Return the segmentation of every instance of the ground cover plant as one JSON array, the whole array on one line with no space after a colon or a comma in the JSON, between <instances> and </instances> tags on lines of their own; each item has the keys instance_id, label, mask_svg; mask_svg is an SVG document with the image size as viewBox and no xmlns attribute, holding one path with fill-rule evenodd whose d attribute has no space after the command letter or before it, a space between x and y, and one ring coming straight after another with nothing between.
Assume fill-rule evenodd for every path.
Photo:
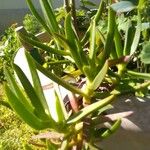
<instances>
[{"instance_id":1,"label":"ground cover plant","mask_svg":"<svg viewBox=\"0 0 150 150\"><path fill-rule=\"evenodd\" d=\"M75 0L65 1L65 18L58 24L51 2L46 0L40 0L41 7L44 15L44 20L35 8L31 0L26 0L31 11L47 32L50 35L51 39L48 44L41 43L36 37L25 34L19 33L19 37L21 41L25 41L34 47L41 49L49 53L61 56L59 60L53 64L61 63L65 60L70 62L70 64L74 65L75 71L65 74L65 76L59 77L52 71L45 68L31 56L29 52L25 53L32 76L33 83L30 82L22 70L14 62L13 67L15 72L22 83L22 87L20 87L15 78L5 66L5 75L6 73L8 83L5 87L7 97L11 106L16 112L28 125L37 130L42 130L47 129L49 131L34 137L40 139L44 139L45 143L43 147L50 149L100 149L100 147L94 143L98 140L101 141L108 137L117 130L121 123L121 119L119 118L114 121L102 120L102 117L105 118L104 112L111 107L111 102L114 101L117 96L127 93L134 93L138 95L145 95L147 88L150 84L149 78L150 80L149 74L139 72L138 68L130 69L131 65L139 59L139 52L143 62L146 60L145 54L147 50L147 46L145 46L141 54L142 49L140 44L145 42L142 33L146 32L148 35L149 26L143 29L141 28L147 21L144 17L143 10L146 5L146 1L142 0L136 1L135 3L130 1L122 1L115 3L109 1L101 0L99 7L96 13L91 19L90 24L87 30L81 34L76 23ZM48 100L45 96L41 85L37 70L41 72L56 83L72 93L68 96L68 100L69 110L65 106L60 91L57 85L54 84L54 94L52 98ZM110 127L103 128L99 128L96 126L106 122L106 121L110 123ZM72 83L67 82L66 78L72 76L76 82ZM52 113L52 107L48 103L49 100L53 102L55 107ZM29 149L31 145L26 145L25 148Z\"/></svg>"},{"instance_id":2,"label":"ground cover plant","mask_svg":"<svg viewBox=\"0 0 150 150\"><path fill-rule=\"evenodd\" d=\"M6 62L8 68L9 65L11 70L11 64L12 58L20 47L21 45L19 40L16 34L15 29L17 27L17 23L15 24L13 24L7 29L5 31L1 36L0 43L0 83L1 83L6 80L3 70L3 67ZM31 34L37 34L43 31L43 29L39 22L38 22L34 16L30 14L26 14L24 17L23 21L23 25L26 30Z\"/></svg>"}]
</instances>

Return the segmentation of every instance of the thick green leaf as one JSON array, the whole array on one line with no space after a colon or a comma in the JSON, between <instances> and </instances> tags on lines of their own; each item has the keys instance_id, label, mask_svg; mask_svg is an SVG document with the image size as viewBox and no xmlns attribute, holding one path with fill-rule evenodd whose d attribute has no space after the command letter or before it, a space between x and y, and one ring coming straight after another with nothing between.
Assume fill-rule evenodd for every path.
<instances>
[{"instance_id":1,"label":"thick green leaf","mask_svg":"<svg viewBox=\"0 0 150 150\"><path fill-rule=\"evenodd\" d=\"M133 77L134 78L139 79L150 80L150 73L144 73L136 72L129 70L127 72L129 76Z\"/></svg>"},{"instance_id":2,"label":"thick green leaf","mask_svg":"<svg viewBox=\"0 0 150 150\"><path fill-rule=\"evenodd\" d=\"M44 121L41 120L26 108L26 107L15 95L10 88L6 85L5 88L6 94L9 102L11 106L20 117L29 125L33 128L37 130L41 130L47 128L49 128L53 126L54 128L54 124L48 120Z\"/></svg>"},{"instance_id":3,"label":"thick green leaf","mask_svg":"<svg viewBox=\"0 0 150 150\"><path fill-rule=\"evenodd\" d=\"M29 81L22 70L16 65L14 63L14 68L17 75L20 80L21 84L22 82L22 86L23 86L26 93L35 109L35 111L36 115L37 115L42 118L44 118L42 119L48 118L45 112L45 109L44 109L42 104L36 93L36 90L34 89Z\"/></svg>"},{"instance_id":4,"label":"thick green leaf","mask_svg":"<svg viewBox=\"0 0 150 150\"><path fill-rule=\"evenodd\" d=\"M117 13L128 12L136 8L136 4L135 6L132 2L128 1L120 1L120 2L112 4L111 6L113 10L117 12Z\"/></svg>"},{"instance_id":5,"label":"thick green leaf","mask_svg":"<svg viewBox=\"0 0 150 150\"><path fill-rule=\"evenodd\" d=\"M114 32L115 31L114 28L115 24L115 20L114 18L116 17L116 13L110 8L112 7L109 7L108 12L108 31L105 44L104 49L100 56L99 61L99 66L97 67L98 69L98 73L99 71L103 66L105 62L108 58L110 56L111 50L113 46Z\"/></svg>"},{"instance_id":6,"label":"thick green leaf","mask_svg":"<svg viewBox=\"0 0 150 150\"><path fill-rule=\"evenodd\" d=\"M5 75L9 84L10 88L16 96L17 98L21 100L22 104L24 104L28 110L28 111L33 112L34 112L34 109L30 103L28 99L26 99L25 95L23 93L15 80L11 72L7 69L6 68L5 66L4 69Z\"/></svg>"},{"instance_id":7,"label":"thick green leaf","mask_svg":"<svg viewBox=\"0 0 150 150\"><path fill-rule=\"evenodd\" d=\"M59 118L64 118L61 120L65 121L64 120L68 119L68 114L66 110L65 106L61 93L61 87L56 83L54 83L54 88L56 92L55 93L56 100L59 102L57 102L58 104L58 109L57 107L58 111L58 115L62 115L63 116Z\"/></svg>"},{"instance_id":8,"label":"thick green leaf","mask_svg":"<svg viewBox=\"0 0 150 150\"><path fill-rule=\"evenodd\" d=\"M150 64L150 42L148 42L148 43L144 45L143 49L140 55L141 61L145 64Z\"/></svg>"},{"instance_id":9,"label":"thick green leaf","mask_svg":"<svg viewBox=\"0 0 150 150\"><path fill-rule=\"evenodd\" d=\"M62 50L58 50L53 48L41 43L41 42L35 40L27 36L20 33L19 36L21 39L34 46L41 49L51 53L53 54L64 55L68 55L71 54L67 52Z\"/></svg>"},{"instance_id":10,"label":"thick green leaf","mask_svg":"<svg viewBox=\"0 0 150 150\"><path fill-rule=\"evenodd\" d=\"M96 23L96 26L101 18L103 11L103 10L105 6L105 0L101 0L100 3L99 7L96 14L95 15L94 19ZM81 39L81 43L84 45L87 41L88 42L89 37L90 35L91 25L90 25L85 34L82 40Z\"/></svg>"},{"instance_id":11,"label":"thick green leaf","mask_svg":"<svg viewBox=\"0 0 150 150\"><path fill-rule=\"evenodd\" d=\"M122 56L123 56L123 49L122 45L121 36L118 29L117 25L116 24L115 30L114 39L116 50L116 52L118 56L118 58Z\"/></svg>"},{"instance_id":12,"label":"thick green leaf","mask_svg":"<svg viewBox=\"0 0 150 150\"><path fill-rule=\"evenodd\" d=\"M88 65L88 64L89 58L88 60L89 56L88 58L84 50L84 49L81 44L79 40L75 40L76 45L77 49L77 51L81 60L82 64L83 65L81 66Z\"/></svg>"},{"instance_id":13,"label":"thick green leaf","mask_svg":"<svg viewBox=\"0 0 150 150\"><path fill-rule=\"evenodd\" d=\"M62 48L63 47L65 51L69 51L71 49L69 41L62 35L55 33L54 34L55 39L59 44L59 46L60 44ZM70 52L67 53L70 54Z\"/></svg>"},{"instance_id":14,"label":"thick green leaf","mask_svg":"<svg viewBox=\"0 0 150 150\"><path fill-rule=\"evenodd\" d=\"M68 40L70 49L69 49L74 60L79 69L82 70L83 62L82 58L80 54L81 51L79 51L83 49L78 49L79 47L79 40L74 28L71 17L71 16L70 12L69 14L67 14L65 21L65 33L67 40Z\"/></svg>"},{"instance_id":15,"label":"thick green leaf","mask_svg":"<svg viewBox=\"0 0 150 150\"><path fill-rule=\"evenodd\" d=\"M90 83L87 85L89 89L95 90L99 87L107 72L108 68L108 62L106 61L103 67L100 71L95 78L92 83Z\"/></svg>"},{"instance_id":16,"label":"thick green leaf","mask_svg":"<svg viewBox=\"0 0 150 150\"><path fill-rule=\"evenodd\" d=\"M111 128L106 130L101 136L101 138L104 138L102 139L107 138L115 132L121 125L121 119L118 119L111 127Z\"/></svg>"},{"instance_id":17,"label":"thick green leaf","mask_svg":"<svg viewBox=\"0 0 150 150\"><path fill-rule=\"evenodd\" d=\"M142 24L141 21L141 16L139 11L138 13L138 18L137 25L134 37L133 42L131 46L130 55L134 54L135 50L136 51L139 44L141 33Z\"/></svg>"},{"instance_id":18,"label":"thick green leaf","mask_svg":"<svg viewBox=\"0 0 150 150\"><path fill-rule=\"evenodd\" d=\"M110 96L104 99L94 103L82 109L77 113L69 118L67 121L68 124L73 124L77 122L78 121L79 121L85 117L99 109L100 109L109 104L114 100L115 96L113 95Z\"/></svg>"},{"instance_id":19,"label":"thick green leaf","mask_svg":"<svg viewBox=\"0 0 150 150\"><path fill-rule=\"evenodd\" d=\"M54 105L55 108L53 108L53 112L50 113L53 113L55 121L58 123L60 123L64 121L65 119L65 114L63 112L60 101L64 101L61 99L60 99L56 91L54 91L55 99L53 100L55 104Z\"/></svg>"},{"instance_id":20,"label":"thick green leaf","mask_svg":"<svg viewBox=\"0 0 150 150\"><path fill-rule=\"evenodd\" d=\"M92 24L90 36L90 46L89 57L92 61L93 62L94 62L96 55L96 22L94 21L93 20Z\"/></svg>"},{"instance_id":21,"label":"thick green leaf","mask_svg":"<svg viewBox=\"0 0 150 150\"><path fill-rule=\"evenodd\" d=\"M49 108L44 95L40 80L36 69L34 60L33 59L31 55L30 57L30 54L26 52L25 54L26 56L29 67L31 74L34 88L36 91L36 93L41 102L41 105L42 103L44 110L45 108L45 112L46 110L48 114L49 111Z\"/></svg>"},{"instance_id":22,"label":"thick green leaf","mask_svg":"<svg viewBox=\"0 0 150 150\"><path fill-rule=\"evenodd\" d=\"M91 66L88 65L88 66L86 65L83 66L83 70L86 77L87 77L90 82L92 82L95 76L95 73L94 70L93 71L91 71L93 68L91 68ZM94 69L95 69L95 68Z\"/></svg>"},{"instance_id":23,"label":"thick green leaf","mask_svg":"<svg viewBox=\"0 0 150 150\"><path fill-rule=\"evenodd\" d=\"M102 43L103 43L104 46L106 40L104 35L100 29L99 27L97 30L97 31Z\"/></svg>"},{"instance_id":24,"label":"thick green leaf","mask_svg":"<svg viewBox=\"0 0 150 150\"><path fill-rule=\"evenodd\" d=\"M139 0L138 7L138 9L142 9L140 10L144 9L145 5L147 0Z\"/></svg>"},{"instance_id":25,"label":"thick green leaf","mask_svg":"<svg viewBox=\"0 0 150 150\"><path fill-rule=\"evenodd\" d=\"M71 17L71 15L72 14L68 13L65 19L65 34L67 39L73 47L74 45L75 47L75 43L74 40L79 38L77 36L77 35L74 28Z\"/></svg>"},{"instance_id":26,"label":"thick green leaf","mask_svg":"<svg viewBox=\"0 0 150 150\"><path fill-rule=\"evenodd\" d=\"M129 55L130 53L130 51L132 43L134 37L134 33L135 31L133 27L130 18L127 22L126 28L125 31L125 38L124 47L123 51L124 55Z\"/></svg>"},{"instance_id":27,"label":"thick green leaf","mask_svg":"<svg viewBox=\"0 0 150 150\"><path fill-rule=\"evenodd\" d=\"M96 23L97 26L98 24L98 23L102 16L103 11L105 8L105 0L100 0L99 9L98 7L97 13L96 13L94 18Z\"/></svg>"},{"instance_id":28,"label":"thick green leaf","mask_svg":"<svg viewBox=\"0 0 150 150\"><path fill-rule=\"evenodd\" d=\"M26 0L27 3L30 9L30 10L32 13L36 18L42 25L49 34L51 34L51 32L49 28L45 22L46 21L42 19L42 18L37 11L34 6L32 2L32 0Z\"/></svg>"},{"instance_id":29,"label":"thick green leaf","mask_svg":"<svg viewBox=\"0 0 150 150\"><path fill-rule=\"evenodd\" d=\"M58 24L56 20L56 17L51 6L47 0L40 0L40 2L42 9L43 13L48 24L52 34L55 32L58 33L59 32L59 28Z\"/></svg>"},{"instance_id":30,"label":"thick green leaf","mask_svg":"<svg viewBox=\"0 0 150 150\"><path fill-rule=\"evenodd\" d=\"M91 6L96 6L96 4L92 2L87 0L84 0L82 1L84 5Z\"/></svg>"},{"instance_id":31,"label":"thick green leaf","mask_svg":"<svg viewBox=\"0 0 150 150\"><path fill-rule=\"evenodd\" d=\"M72 92L75 93L79 94L83 96L86 96L86 94L81 90L71 85L59 77L49 71L42 67L39 63L35 62L36 68L46 76L58 84L62 86Z\"/></svg>"}]
</instances>

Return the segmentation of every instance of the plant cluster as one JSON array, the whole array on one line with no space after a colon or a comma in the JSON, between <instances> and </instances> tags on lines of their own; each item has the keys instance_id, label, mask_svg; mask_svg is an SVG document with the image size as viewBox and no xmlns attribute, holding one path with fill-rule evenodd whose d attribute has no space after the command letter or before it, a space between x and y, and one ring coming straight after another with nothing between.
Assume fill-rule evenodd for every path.
<instances>
[{"instance_id":1,"label":"plant cluster","mask_svg":"<svg viewBox=\"0 0 150 150\"><path fill-rule=\"evenodd\" d=\"M33 34L38 34L38 33L43 31L43 27L42 26L33 15L29 14L26 14L23 21L23 25L27 31Z\"/></svg>"},{"instance_id":2,"label":"plant cluster","mask_svg":"<svg viewBox=\"0 0 150 150\"><path fill-rule=\"evenodd\" d=\"M33 83L31 83L20 67L13 63L14 70L22 85L21 88L10 71L5 67L5 75L6 73L8 83L5 87L7 97L11 106L24 121L33 128L37 130L42 130L47 129L50 131L39 135L35 137L40 139L45 139L45 147L49 149L59 149L63 150L67 149L101 149L95 144L98 139L100 141L108 137L117 130L121 123L121 119L119 118L114 121L110 121L105 118L104 112L111 107L111 102L114 101L117 96L127 93L135 93L137 94L145 91L150 84L150 81L145 81L150 79L149 74L139 72L135 67L135 70L129 70L129 64L134 62L134 58L137 58L137 53L141 48L140 43L142 39L142 31L143 19L142 12L146 4L146 0L139 0L138 2L134 3L130 1L121 1L114 4L111 0L109 1L101 0L99 7L96 13L91 19L90 24L86 32L81 34L76 22L76 17L75 0L65 0L65 17L64 21L58 23L51 2L47 0L40 0L40 2L44 18L40 15L34 6L32 0L26 0L31 11L50 36L51 41L47 44L40 42L37 38L21 33L17 34L22 41L25 41L36 48L38 48L52 54L59 55L60 60L54 63L61 63L65 60L75 65L75 71L71 72L62 77L60 77L53 72L45 68L32 57L29 52L25 53L31 74ZM40 71L54 82L53 87L53 95L48 98L45 95L37 71ZM67 109L61 94L59 85L65 88L70 92L68 94ZM109 122L111 127L103 129L99 128L99 125L104 123ZM75 79L76 82L71 83L67 80L70 76ZM29 149L30 145L26 145L26 149ZM122 22L126 24L124 27ZM54 109L50 103L53 104Z\"/></svg>"},{"instance_id":3,"label":"plant cluster","mask_svg":"<svg viewBox=\"0 0 150 150\"><path fill-rule=\"evenodd\" d=\"M11 63L12 59L17 51L21 46L20 42L16 34L15 29L17 26L17 24L14 24L9 27L9 28L5 30L5 33L1 36L0 45L0 82L2 82L6 80L3 70L3 65L6 63L10 68L11 71ZM44 30L43 28L34 16L30 14L26 14L23 20L23 25L26 30L31 34L37 34L43 31Z\"/></svg>"},{"instance_id":4,"label":"plant cluster","mask_svg":"<svg viewBox=\"0 0 150 150\"><path fill-rule=\"evenodd\" d=\"M23 149L23 145L29 141L29 139L33 134L33 130L23 122L17 117L14 111L9 108L8 108L4 106L0 106L0 149L3 150L12 150Z\"/></svg>"},{"instance_id":5,"label":"plant cluster","mask_svg":"<svg viewBox=\"0 0 150 150\"><path fill-rule=\"evenodd\" d=\"M11 64L12 58L14 54L18 49L21 46L19 41L15 32L16 24L14 24L9 28L7 29L1 39L0 44L0 82L4 81L6 80L3 70L3 65L6 63L9 68L11 68Z\"/></svg>"}]
</instances>

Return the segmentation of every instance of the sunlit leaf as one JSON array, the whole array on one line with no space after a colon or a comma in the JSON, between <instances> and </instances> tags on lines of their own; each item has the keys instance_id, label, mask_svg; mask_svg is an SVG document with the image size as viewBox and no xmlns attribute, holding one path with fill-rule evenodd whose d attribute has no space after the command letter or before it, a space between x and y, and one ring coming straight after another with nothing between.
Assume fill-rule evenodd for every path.
<instances>
[{"instance_id":1,"label":"sunlit leaf","mask_svg":"<svg viewBox=\"0 0 150 150\"><path fill-rule=\"evenodd\" d=\"M91 29L90 42L90 47L89 56L92 61L93 61L94 58L95 60L96 52L96 22L94 21L93 20Z\"/></svg>"},{"instance_id":2,"label":"sunlit leaf","mask_svg":"<svg viewBox=\"0 0 150 150\"><path fill-rule=\"evenodd\" d=\"M74 92L75 93L79 94L83 96L86 96L86 94L79 89L71 85L65 81L61 78L60 78L54 74L42 67L39 63L35 62L36 68L46 76L58 84L62 86L70 91Z\"/></svg>"},{"instance_id":3,"label":"sunlit leaf","mask_svg":"<svg viewBox=\"0 0 150 150\"><path fill-rule=\"evenodd\" d=\"M129 55L130 53L130 51L132 43L134 36L134 32L135 32L130 19L129 19L126 24L125 29L125 38L124 47L123 51L124 55Z\"/></svg>"},{"instance_id":4,"label":"sunlit leaf","mask_svg":"<svg viewBox=\"0 0 150 150\"><path fill-rule=\"evenodd\" d=\"M84 0L82 1L84 5L91 6L96 6L96 4L92 2L87 0Z\"/></svg>"},{"instance_id":5,"label":"sunlit leaf","mask_svg":"<svg viewBox=\"0 0 150 150\"><path fill-rule=\"evenodd\" d=\"M120 1L120 2L112 4L111 6L113 10L114 10L118 13L127 12L132 10L136 8L136 4L135 6L132 2L128 1Z\"/></svg>"},{"instance_id":6,"label":"sunlit leaf","mask_svg":"<svg viewBox=\"0 0 150 150\"><path fill-rule=\"evenodd\" d=\"M4 68L5 76L6 76L8 84L9 84L10 88L18 99L21 99L22 105L23 103L25 107L26 106L29 111L33 112L34 110L34 109L30 103L28 99L26 99L26 98L22 91L18 85L12 73L7 69L6 68L5 66Z\"/></svg>"},{"instance_id":7,"label":"sunlit leaf","mask_svg":"<svg viewBox=\"0 0 150 150\"><path fill-rule=\"evenodd\" d=\"M69 53L65 51L61 50L58 50L48 46L47 45L33 39L32 38L22 34L19 34L19 38L36 47L46 51L53 54L64 55L69 55Z\"/></svg>"},{"instance_id":8,"label":"sunlit leaf","mask_svg":"<svg viewBox=\"0 0 150 150\"><path fill-rule=\"evenodd\" d=\"M23 86L25 91L31 102L34 107L36 115L38 115L40 117L48 118L43 107L41 102L36 93L36 91L32 86L28 79L23 72L18 66L14 64L14 68L17 75L20 80L21 84L22 82L22 86Z\"/></svg>"},{"instance_id":9,"label":"sunlit leaf","mask_svg":"<svg viewBox=\"0 0 150 150\"><path fill-rule=\"evenodd\" d=\"M139 79L150 80L150 73L142 73L129 70L127 72L129 76L131 76L133 78Z\"/></svg>"},{"instance_id":10,"label":"sunlit leaf","mask_svg":"<svg viewBox=\"0 0 150 150\"><path fill-rule=\"evenodd\" d=\"M51 6L47 0L40 0L40 2L42 9L44 15L46 20L47 21L52 34L55 32L57 32L55 33L59 32L59 28L58 24L56 20L56 17Z\"/></svg>"},{"instance_id":11,"label":"sunlit leaf","mask_svg":"<svg viewBox=\"0 0 150 150\"><path fill-rule=\"evenodd\" d=\"M131 46L130 55L134 54L135 50L136 51L139 44L141 33L142 24L141 21L141 16L142 15L138 14L138 18L137 25L134 37L133 41Z\"/></svg>"},{"instance_id":12,"label":"sunlit leaf","mask_svg":"<svg viewBox=\"0 0 150 150\"><path fill-rule=\"evenodd\" d=\"M120 127L121 123L121 119L118 119L114 124L101 135L100 134L101 138L105 139L103 138L107 138L111 135Z\"/></svg>"},{"instance_id":13,"label":"sunlit leaf","mask_svg":"<svg viewBox=\"0 0 150 150\"><path fill-rule=\"evenodd\" d=\"M83 62L83 61L80 54L79 53L78 49L79 45L79 40L73 25L72 20L70 12L69 15L68 13L65 19L65 32L66 38L69 43L69 48L71 49L69 49L74 60L79 69L82 70Z\"/></svg>"},{"instance_id":14,"label":"sunlit leaf","mask_svg":"<svg viewBox=\"0 0 150 150\"><path fill-rule=\"evenodd\" d=\"M115 96L113 95L110 96L104 99L94 103L82 109L77 113L69 118L67 121L68 124L72 124L75 123L83 118L99 109L100 109L109 104L114 100Z\"/></svg>"},{"instance_id":15,"label":"sunlit leaf","mask_svg":"<svg viewBox=\"0 0 150 150\"><path fill-rule=\"evenodd\" d=\"M51 125L55 125L53 124L49 120L43 121L41 120L26 108L26 107L15 95L7 85L5 87L6 94L9 102L11 106L20 117L29 125L33 128L39 130L40 130L53 126Z\"/></svg>"},{"instance_id":16,"label":"sunlit leaf","mask_svg":"<svg viewBox=\"0 0 150 150\"><path fill-rule=\"evenodd\" d=\"M89 84L89 88L95 90L96 90L101 83L105 76L107 72L108 68L108 62L106 61L103 67L97 75L91 84Z\"/></svg>"},{"instance_id":17,"label":"sunlit leaf","mask_svg":"<svg viewBox=\"0 0 150 150\"><path fill-rule=\"evenodd\" d=\"M150 42L149 42L143 46L143 49L140 55L141 61L146 64L150 64Z\"/></svg>"},{"instance_id":18,"label":"sunlit leaf","mask_svg":"<svg viewBox=\"0 0 150 150\"><path fill-rule=\"evenodd\" d=\"M46 110L48 114L49 111L48 104L47 104L43 91L41 84L41 82L38 75L35 65L34 61L33 60L32 56L30 56L30 54L26 52L25 54L26 54L27 61L28 63L32 78L34 89L36 89L36 93L39 99L40 99L41 105L42 103L44 110L45 108L45 112Z\"/></svg>"},{"instance_id":19,"label":"sunlit leaf","mask_svg":"<svg viewBox=\"0 0 150 150\"><path fill-rule=\"evenodd\" d=\"M36 18L42 25L49 34L51 34L51 32L49 28L45 22L46 21L42 19L42 18L37 11L32 2L32 0L26 0L27 3L30 9L30 10L32 13Z\"/></svg>"}]
</instances>

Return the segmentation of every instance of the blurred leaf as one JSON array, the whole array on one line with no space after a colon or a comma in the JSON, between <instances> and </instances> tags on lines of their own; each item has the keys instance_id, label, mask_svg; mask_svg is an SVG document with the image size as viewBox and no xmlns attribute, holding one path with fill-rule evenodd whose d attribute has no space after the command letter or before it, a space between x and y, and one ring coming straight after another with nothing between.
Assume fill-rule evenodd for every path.
<instances>
[{"instance_id":1,"label":"blurred leaf","mask_svg":"<svg viewBox=\"0 0 150 150\"><path fill-rule=\"evenodd\" d=\"M52 124L49 120L45 121L40 120L38 117L37 117L30 111L28 109L15 95L7 85L5 87L6 94L9 102L11 106L20 117L29 125L33 128L37 130L41 130L47 128L48 128L54 125L55 124Z\"/></svg>"},{"instance_id":2,"label":"blurred leaf","mask_svg":"<svg viewBox=\"0 0 150 150\"><path fill-rule=\"evenodd\" d=\"M78 121L79 121L90 114L98 110L99 109L103 108L103 107L108 105L109 104L114 100L115 96L113 95L110 96L102 100L99 100L99 101L87 106L88 107L86 107L82 109L77 113L69 118L67 121L68 124L73 124L77 122Z\"/></svg>"},{"instance_id":3,"label":"blurred leaf","mask_svg":"<svg viewBox=\"0 0 150 150\"><path fill-rule=\"evenodd\" d=\"M63 111L62 106L60 101L64 101L63 100L62 98L61 100L57 93L58 92L54 91L55 99L55 107L54 105L55 108L54 109L56 114L55 117L55 121L59 123L64 121L65 119L65 115Z\"/></svg>"},{"instance_id":4,"label":"blurred leaf","mask_svg":"<svg viewBox=\"0 0 150 150\"><path fill-rule=\"evenodd\" d=\"M94 62L96 54L96 22L94 21L90 24L92 24L91 28L90 37L90 47L89 56L92 61L93 62Z\"/></svg>"},{"instance_id":5,"label":"blurred leaf","mask_svg":"<svg viewBox=\"0 0 150 150\"><path fill-rule=\"evenodd\" d=\"M48 24L52 34L55 32L57 32L55 33L59 32L59 28L58 24L56 20L56 17L51 6L50 2L49 2L46 0L40 0L41 7L46 20Z\"/></svg>"},{"instance_id":6,"label":"blurred leaf","mask_svg":"<svg viewBox=\"0 0 150 150\"><path fill-rule=\"evenodd\" d=\"M116 50L116 51L118 58L122 56L123 56L123 51L122 43L121 39L122 41L120 33L116 24L115 30L114 39Z\"/></svg>"},{"instance_id":7,"label":"blurred leaf","mask_svg":"<svg viewBox=\"0 0 150 150\"><path fill-rule=\"evenodd\" d=\"M23 86L25 91L31 102L34 107L36 115L37 115L42 118L44 119L48 118L48 117L45 112L45 109L42 104L39 98L36 93L36 91L32 86L28 79L23 72L18 66L14 64L14 69L17 75L20 80L21 84L22 82L22 86Z\"/></svg>"},{"instance_id":8,"label":"blurred leaf","mask_svg":"<svg viewBox=\"0 0 150 150\"><path fill-rule=\"evenodd\" d=\"M44 95L43 90L41 86L41 83L36 69L35 64L33 60L32 56L29 56L31 55L27 52L25 53L29 67L31 73L34 89L36 90L36 94L38 97L42 105L45 110L46 112L47 110L47 114L49 112L49 108Z\"/></svg>"},{"instance_id":9,"label":"blurred leaf","mask_svg":"<svg viewBox=\"0 0 150 150\"><path fill-rule=\"evenodd\" d=\"M79 69L82 70L83 62L83 60L79 52L79 50L82 50L77 48L79 48L79 40L73 25L72 20L70 12L69 15L68 13L65 19L65 32L66 38L69 44L69 49L74 60Z\"/></svg>"},{"instance_id":10,"label":"blurred leaf","mask_svg":"<svg viewBox=\"0 0 150 150\"><path fill-rule=\"evenodd\" d=\"M135 94L136 97L144 97L146 95L147 91L148 90L144 91L142 90L140 91L136 91Z\"/></svg>"},{"instance_id":11,"label":"blurred leaf","mask_svg":"<svg viewBox=\"0 0 150 150\"><path fill-rule=\"evenodd\" d=\"M143 50L142 50L140 55L141 61L145 64L150 64L150 42L149 42L143 46Z\"/></svg>"},{"instance_id":12,"label":"blurred leaf","mask_svg":"<svg viewBox=\"0 0 150 150\"><path fill-rule=\"evenodd\" d=\"M83 69L84 73L88 79L90 83L91 82L92 82L95 76L95 72L93 71L91 72L92 69L91 66L87 65L89 66L85 65L84 64Z\"/></svg>"},{"instance_id":13,"label":"blurred leaf","mask_svg":"<svg viewBox=\"0 0 150 150\"><path fill-rule=\"evenodd\" d=\"M129 76L131 76L133 78L139 79L150 80L150 73L144 73L136 72L129 70L127 72Z\"/></svg>"},{"instance_id":14,"label":"blurred leaf","mask_svg":"<svg viewBox=\"0 0 150 150\"><path fill-rule=\"evenodd\" d=\"M62 35L55 33L54 32L55 39L61 46L62 47L66 50L70 50L70 45L68 40Z\"/></svg>"},{"instance_id":15,"label":"blurred leaf","mask_svg":"<svg viewBox=\"0 0 150 150\"><path fill-rule=\"evenodd\" d=\"M82 0L82 2L84 5L91 6L98 6L96 4L90 1L86 0Z\"/></svg>"},{"instance_id":16,"label":"blurred leaf","mask_svg":"<svg viewBox=\"0 0 150 150\"><path fill-rule=\"evenodd\" d=\"M111 94L118 95L129 93L135 92L135 88L134 90L133 85L129 85L131 84L124 82L122 83L121 83L118 85L117 86L112 92L111 90Z\"/></svg>"},{"instance_id":17,"label":"blurred leaf","mask_svg":"<svg viewBox=\"0 0 150 150\"><path fill-rule=\"evenodd\" d=\"M46 140L47 144L47 150L54 150L58 149L58 146L57 146L53 143L50 142L50 140Z\"/></svg>"},{"instance_id":18,"label":"blurred leaf","mask_svg":"<svg viewBox=\"0 0 150 150\"><path fill-rule=\"evenodd\" d=\"M147 0L139 0L138 7L138 8L142 10L143 8L144 10L145 4Z\"/></svg>"},{"instance_id":19,"label":"blurred leaf","mask_svg":"<svg viewBox=\"0 0 150 150\"><path fill-rule=\"evenodd\" d=\"M34 34L34 35L39 33L43 31L45 31L43 27L35 17L36 16L34 16L31 14L26 14L23 20L23 25L26 30L27 31L32 34Z\"/></svg>"},{"instance_id":20,"label":"blurred leaf","mask_svg":"<svg viewBox=\"0 0 150 150\"><path fill-rule=\"evenodd\" d=\"M32 38L22 34L19 34L19 38L20 38L30 44L36 47L48 52L53 54L64 55L69 55L69 53L62 50L55 49L49 46L47 46L47 45L33 39Z\"/></svg>"},{"instance_id":21,"label":"blurred leaf","mask_svg":"<svg viewBox=\"0 0 150 150\"><path fill-rule=\"evenodd\" d=\"M43 19L39 14L34 6L32 2L32 0L26 0L27 4L28 4L29 8L32 13L42 25L49 34L51 34L51 32L49 28L45 22L45 20L43 20Z\"/></svg>"},{"instance_id":22,"label":"blurred leaf","mask_svg":"<svg viewBox=\"0 0 150 150\"><path fill-rule=\"evenodd\" d=\"M5 66L4 71L5 71L5 75L9 84L10 88L16 96L17 98L22 100L22 104L24 104L28 110L28 111L33 112L34 110L34 109L30 103L28 99L26 99L25 95L23 93L15 80L11 72L7 69L6 68Z\"/></svg>"},{"instance_id":23,"label":"blurred leaf","mask_svg":"<svg viewBox=\"0 0 150 150\"><path fill-rule=\"evenodd\" d=\"M111 5L112 9L118 13L128 12L136 8L136 4L135 6L132 2L128 1L121 1L116 3L115 3Z\"/></svg>"},{"instance_id":24,"label":"blurred leaf","mask_svg":"<svg viewBox=\"0 0 150 150\"><path fill-rule=\"evenodd\" d=\"M27 144L25 144L24 149L25 150L33 150L33 148Z\"/></svg>"},{"instance_id":25,"label":"blurred leaf","mask_svg":"<svg viewBox=\"0 0 150 150\"><path fill-rule=\"evenodd\" d=\"M54 74L42 67L39 63L35 62L36 68L40 71L46 76L58 84L62 86L72 92L75 93L79 94L83 96L86 96L86 94L79 89L71 85L65 81L61 78L60 78Z\"/></svg>"},{"instance_id":26,"label":"blurred leaf","mask_svg":"<svg viewBox=\"0 0 150 150\"><path fill-rule=\"evenodd\" d=\"M102 114L102 113L107 111L107 110L115 108L110 104L109 104L105 106L98 111L98 115Z\"/></svg>"},{"instance_id":27,"label":"blurred leaf","mask_svg":"<svg viewBox=\"0 0 150 150\"><path fill-rule=\"evenodd\" d=\"M142 24L141 21L141 16L139 12L138 14L138 18L137 25L134 37L133 41L131 46L130 55L134 54L135 50L136 51L139 44L141 33Z\"/></svg>"},{"instance_id":28,"label":"blurred leaf","mask_svg":"<svg viewBox=\"0 0 150 150\"><path fill-rule=\"evenodd\" d=\"M77 41L78 38L73 25L71 15L72 14L68 13L65 19L65 34L68 41L69 41L70 45L76 47L74 40L76 39Z\"/></svg>"},{"instance_id":29,"label":"blurred leaf","mask_svg":"<svg viewBox=\"0 0 150 150\"><path fill-rule=\"evenodd\" d=\"M89 83L89 87L87 87L93 90L96 90L100 85L106 74L108 69L108 62L106 61L103 67L97 75L92 82L93 83Z\"/></svg>"},{"instance_id":30,"label":"blurred leaf","mask_svg":"<svg viewBox=\"0 0 150 150\"><path fill-rule=\"evenodd\" d=\"M118 119L111 127L111 128L106 130L101 136L101 138L104 138L102 139L107 138L112 134L120 127L121 123L121 119Z\"/></svg>"},{"instance_id":31,"label":"blurred leaf","mask_svg":"<svg viewBox=\"0 0 150 150\"><path fill-rule=\"evenodd\" d=\"M102 51L102 55L100 55L99 59L99 63L98 70L99 72L101 68L102 68L106 61L110 56L111 50L113 46L114 33L115 29L114 31L115 23L116 19L111 19L116 17L116 13L111 9L113 8L109 7L108 12L108 27L107 25L108 30L106 38L106 41L104 46L104 50Z\"/></svg>"},{"instance_id":32,"label":"blurred leaf","mask_svg":"<svg viewBox=\"0 0 150 150\"><path fill-rule=\"evenodd\" d=\"M130 53L130 51L132 43L134 36L134 32L135 32L130 19L126 22L125 33L125 38L124 47L123 51L124 55L129 55Z\"/></svg>"}]
</instances>

